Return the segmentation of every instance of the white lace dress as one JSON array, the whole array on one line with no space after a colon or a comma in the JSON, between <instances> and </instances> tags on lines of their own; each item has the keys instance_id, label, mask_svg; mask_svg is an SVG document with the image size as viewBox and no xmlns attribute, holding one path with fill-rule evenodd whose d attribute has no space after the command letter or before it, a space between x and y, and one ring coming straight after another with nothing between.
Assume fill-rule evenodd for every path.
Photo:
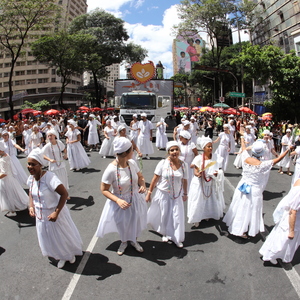
<instances>
[{"instance_id":1,"label":"white lace dress","mask_svg":"<svg viewBox=\"0 0 300 300\"><path fill-rule=\"evenodd\" d=\"M104 131L109 138L105 138L102 143L99 153L100 155L107 156L114 156L114 148L113 143L115 138L114 133L115 133L115 129L113 127L109 128L107 125L104 129Z\"/></svg>"},{"instance_id":2,"label":"white lace dress","mask_svg":"<svg viewBox=\"0 0 300 300\"><path fill-rule=\"evenodd\" d=\"M215 154L219 155L223 160L222 165L221 163L220 168L222 168L224 172L226 171L228 163L229 151L228 151L230 147L230 134L226 134L225 132L221 132L219 135L220 139L219 145L215 152Z\"/></svg>"},{"instance_id":3,"label":"white lace dress","mask_svg":"<svg viewBox=\"0 0 300 300\"><path fill-rule=\"evenodd\" d=\"M217 156L213 155L211 160L205 160L205 167L212 161L216 161L216 164L205 170L206 179L211 181L207 181L202 177L197 177L193 175L189 190L188 197L188 204L187 209L188 223L200 222L204 219L213 219L218 220L223 216L223 212L225 208L225 203L223 195L224 187L224 174L222 170L219 170L219 166ZM195 157L192 164L199 166L202 170L203 159L203 155L202 154ZM218 171L218 175L214 176L215 171Z\"/></svg>"},{"instance_id":4,"label":"white lace dress","mask_svg":"<svg viewBox=\"0 0 300 300\"><path fill-rule=\"evenodd\" d=\"M249 156L249 154L245 149L242 154L243 168L242 177L235 190L231 204L223 220L229 228L229 232L234 235L240 236L247 232L249 236L256 236L257 232L264 232L264 226L262 213L263 205L263 192L268 180L270 171L273 165L273 160L265 161L261 162L261 164L256 166L245 163L245 161ZM241 191L243 184L250 185L250 190L248 194Z\"/></svg>"},{"instance_id":5,"label":"white lace dress","mask_svg":"<svg viewBox=\"0 0 300 300\"><path fill-rule=\"evenodd\" d=\"M11 161L8 155L7 156L0 158L0 173L7 175L0 180L0 207L1 211L20 211L26 209L28 206L29 199L28 196L16 178L12 175L11 166Z\"/></svg>"},{"instance_id":6,"label":"white lace dress","mask_svg":"<svg viewBox=\"0 0 300 300\"><path fill-rule=\"evenodd\" d=\"M292 261L294 255L300 244L300 186L294 186L290 191L280 202L275 210L273 214L274 221L276 225L274 227L259 251L262 256L263 254L263 261L268 261L280 258L287 263ZM295 231L294 239L288 239L289 229L289 210L296 210L297 212L296 216Z\"/></svg>"},{"instance_id":7,"label":"white lace dress","mask_svg":"<svg viewBox=\"0 0 300 300\"><path fill-rule=\"evenodd\" d=\"M138 193L138 175L139 169L137 165L132 159L128 161L130 168L119 168L119 172L116 165L109 164L103 174L102 181L103 183L111 185L111 190L113 194L129 203L132 199L131 206L125 210L121 209L118 204L111 200L107 199L101 215L96 234L96 236L101 237L109 233L115 232L119 233L122 242L131 241L135 242L143 230L147 228L147 206L144 194ZM118 181L118 171L120 176ZM132 188L132 198L131 195L131 186ZM132 178L132 185L131 182L131 176Z\"/></svg>"}]
</instances>

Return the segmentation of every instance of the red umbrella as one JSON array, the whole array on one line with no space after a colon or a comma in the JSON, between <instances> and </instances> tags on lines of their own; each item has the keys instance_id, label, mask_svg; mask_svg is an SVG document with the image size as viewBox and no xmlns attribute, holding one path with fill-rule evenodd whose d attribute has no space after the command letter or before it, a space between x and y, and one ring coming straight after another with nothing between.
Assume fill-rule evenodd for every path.
<instances>
[{"instance_id":1,"label":"red umbrella","mask_svg":"<svg viewBox=\"0 0 300 300\"><path fill-rule=\"evenodd\" d=\"M20 112L23 114L32 113L36 111L37 110L35 110L31 108L27 108L25 109L24 109Z\"/></svg>"},{"instance_id":2,"label":"red umbrella","mask_svg":"<svg viewBox=\"0 0 300 300\"><path fill-rule=\"evenodd\" d=\"M36 116L42 113L41 111L37 111L37 110L33 112L33 115Z\"/></svg>"},{"instance_id":3,"label":"red umbrella","mask_svg":"<svg viewBox=\"0 0 300 300\"><path fill-rule=\"evenodd\" d=\"M93 111L103 111L104 109L97 107L92 108Z\"/></svg>"},{"instance_id":4,"label":"red umbrella","mask_svg":"<svg viewBox=\"0 0 300 300\"><path fill-rule=\"evenodd\" d=\"M272 116L266 115L267 116L263 116L262 119L263 120L272 120Z\"/></svg>"},{"instance_id":5,"label":"red umbrella","mask_svg":"<svg viewBox=\"0 0 300 300\"><path fill-rule=\"evenodd\" d=\"M114 107L108 107L107 110L114 110Z\"/></svg>"},{"instance_id":6,"label":"red umbrella","mask_svg":"<svg viewBox=\"0 0 300 300\"><path fill-rule=\"evenodd\" d=\"M249 108L247 107L242 107L238 109L240 110L238 111L241 111L245 113L253 114L257 114Z\"/></svg>"},{"instance_id":7,"label":"red umbrella","mask_svg":"<svg viewBox=\"0 0 300 300\"><path fill-rule=\"evenodd\" d=\"M4 119L0 118L0 123L6 123L6 121Z\"/></svg>"},{"instance_id":8,"label":"red umbrella","mask_svg":"<svg viewBox=\"0 0 300 300\"><path fill-rule=\"evenodd\" d=\"M238 114L237 110L230 108L229 109L223 110L222 113L224 114L228 114L239 115L239 112Z\"/></svg>"},{"instance_id":9,"label":"red umbrella","mask_svg":"<svg viewBox=\"0 0 300 300\"><path fill-rule=\"evenodd\" d=\"M79 106L79 110L88 110L91 109L85 106L81 106L80 108Z\"/></svg>"},{"instance_id":10,"label":"red umbrella","mask_svg":"<svg viewBox=\"0 0 300 300\"><path fill-rule=\"evenodd\" d=\"M49 110L45 112L44 111L44 115L56 115L60 113L59 111L54 109L51 109Z\"/></svg>"},{"instance_id":11,"label":"red umbrella","mask_svg":"<svg viewBox=\"0 0 300 300\"><path fill-rule=\"evenodd\" d=\"M195 106L195 107L192 108L193 111L199 110L200 108Z\"/></svg>"}]
</instances>

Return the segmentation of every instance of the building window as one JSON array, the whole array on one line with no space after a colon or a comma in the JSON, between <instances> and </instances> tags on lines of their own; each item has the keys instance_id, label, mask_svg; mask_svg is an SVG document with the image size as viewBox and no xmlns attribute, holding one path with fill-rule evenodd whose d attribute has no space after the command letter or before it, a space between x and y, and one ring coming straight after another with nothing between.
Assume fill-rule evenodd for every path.
<instances>
[{"instance_id":1,"label":"building window","mask_svg":"<svg viewBox=\"0 0 300 300\"><path fill-rule=\"evenodd\" d=\"M40 74L48 74L48 69L39 69L38 72Z\"/></svg>"},{"instance_id":2,"label":"building window","mask_svg":"<svg viewBox=\"0 0 300 300\"><path fill-rule=\"evenodd\" d=\"M9 77L9 72L5 72L4 75L4 77Z\"/></svg>"},{"instance_id":3,"label":"building window","mask_svg":"<svg viewBox=\"0 0 300 300\"><path fill-rule=\"evenodd\" d=\"M52 82L56 82L56 78L52 78L51 81Z\"/></svg>"},{"instance_id":4,"label":"building window","mask_svg":"<svg viewBox=\"0 0 300 300\"><path fill-rule=\"evenodd\" d=\"M27 70L27 75L31 75L36 74L36 70Z\"/></svg>"},{"instance_id":5,"label":"building window","mask_svg":"<svg viewBox=\"0 0 300 300\"><path fill-rule=\"evenodd\" d=\"M297 57L298 55L300 58L300 42L299 42L295 44L296 48Z\"/></svg>"},{"instance_id":6,"label":"building window","mask_svg":"<svg viewBox=\"0 0 300 300\"><path fill-rule=\"evenodd\" d=\"M15 81L15 85L17 86L18 85L25 85L25 80L18 80L20 81Z\"/></svg>"},{"instance_id":7,"label":"building window","mask_svg":"<svg viewBox=\"0 0 300 300\"><path fill-rule=\"evenodd\" d=\"M6 63L5 62L4 67L7 68L11 67L11 63Z\"/></svg>"},{"instance_id":8,"label":"building window","mask_svg":"<svg viewBox=\"0 0 300 300\"><path fill-rule=\"evenodd\" d=\"M38 81L38 83L47 83L48 82L48 78L39 78Z\"/></svg>"},{"instance_id":9,"label":"building window","mask_svg":"<svg viewBox=\"0 0 300 300\"><path fill-rule=\"evenodd\" d=\"M27 79L27 84L35 84L36 83L36 79Z\"/></svg>"},{"instance_id":10,"label":"building window","mask_svg":"<svg viewBox=\"0 0 300 300\"><path fill-rule=\"evenodd\" d=\"M24 61L22 62L18 62L17 61L16 66L25 66L25 62Z\"/></svg>"},{"instance_id":11,"label":"building window","mask_svg":"<svg viewBox=\"0 0 300 300\"><path fill-rule=\"evenodd\" d=\"M18 76L25 75L25 71L24 70L22 71L17 71L15 72L15 76Z\"/></svg>"},{"instance_id":12,"label":"building window","mask_svg":"<svg viewBox=\"0 0 300 300\"><path fill-rule=\"evenodd\" d=\"M48 91L48 89L46 88L39 88L38 91L38 93L47 93Z\"/></svg>"},{"instance_id":13,"label":"building window","mask_svg":"<svg viewBox=\"0 0 300 300\"><path fill-rule=\"evenodd\" d=\"M27 93L30 94L36 94L36 89L27 89Z\"/></svg>"},{"instance_id":14,"label":"building window","mask_svg":"<svg viewBox=\"0 0 300 300\"><path fill-rule=\"evenodd\" d=\"M56 69L52 69L52 75L56 75Z\"/></svg>"}]
</instances>

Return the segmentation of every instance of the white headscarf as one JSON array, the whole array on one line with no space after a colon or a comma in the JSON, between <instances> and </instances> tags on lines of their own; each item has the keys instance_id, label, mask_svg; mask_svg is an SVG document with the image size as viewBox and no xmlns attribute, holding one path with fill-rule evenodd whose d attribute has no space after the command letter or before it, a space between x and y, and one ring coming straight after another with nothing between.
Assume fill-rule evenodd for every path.
<instances>
[{"instance_id":1,"label":"white headscarf","mask_svg":"<svg viewBox=\"0 0 300 300\"><path fill-rule=\"evenodd\" d=\"M40 148L36 148L34 149L29 153L28 158L32 158L39 162L42 166L46 166L48 162L44 159L44 156L42 150Z\"/></svg>"},{"instance_id":2,"label":"white headscarf","mask_svg":"<svg viewBox=\"0 0 300 300\"><path fill-rule=\"evenodd\" d=\"M122 124L118 126L117 131L119 133L121 132L119 131L123 131L122 130L127 128Z\"/></svg>"},{"instance_id":3,"label":"white headscarf","mask_svg":"<svg viewBox=\"0 0 300 300\"><path fill-rule=\"evenodd\" d=\"M211 139L208 137L207 137L201 136L203 137L199 137L197 140L197 144L202 148L200 149L204 149L204 148L208 143L212 143L212 139Z\"/></svg>"},{"instance_id":4,"label":"white headscarf","mask_svg":"<svg viewBox=\"0 0 300 300\"><path fill-rule=\"evenodd\" d=\"M52 129L51 129L47 131L47 137L50 133L51 134L55 135L58 140L58 134L56 130Z\"/></svg>"},{"instance_id":5,"label":"white headscarf","mask_svg":"<svg viewBox=\"0 0 300 300\"><path fill-rule=\"evenodd\" d=\"M74 126L75 128L77 126L76 122L72 119L68 120L68 122L69 124Z\"/></svg>"},{"instance_id":6,"label":"white headscarf","mask_svg":"<svg viewBox=\"0 0 300 300\"><path fill-rule=\"evenodd\" d=\"M260 140L256 141L255 141L252 146L251 151L252 149L252 155L256 157L260 157L264 155L264 143Z\"/></svg>"},{"instance_id":7,"label":"white headscarf","mask_svg":"<svg viewBox=\"0 0 300 300\"><path fill-rule=\"evenodd\" d=\"M0 151L5 151L5 147L3 142L1 140L0 142Z\"/></svg>"},{"instance_id":8,"label":"white headscarf","mask_svg":"<svg viewBox=\"0 0 300 300\"><path fill-rule=\"evenodd\" d=\"M178 142L174 141L169 141L168 143L167 141L166 148L167 153L171 147L176 146L179 148L179 146Z\"/></svg>"},{"instance_id":9,"label":"white headscarf","mask_svg":"<svg viewBox=\"0 0 300 300\"><path fill-rule=\"evenodd\" d=\"M179 136L183 137L184 138L189 140L190 138L191 140L191 134L186 130L182 130L181 132L180 130Z\"/></svg>"},{"instance_id":10,"label":"white headscarf","mask_svg":"<svg viewBox=\"0 0 300 300\"><path fill-rule=\"evenodd\" d=\"M125 152L125 151L129 150L132 145L131 141L127 138L125 137L120 137L116 139L114 143L114 151L116 154L120 154Z\"/></svg>"}]
</instances>

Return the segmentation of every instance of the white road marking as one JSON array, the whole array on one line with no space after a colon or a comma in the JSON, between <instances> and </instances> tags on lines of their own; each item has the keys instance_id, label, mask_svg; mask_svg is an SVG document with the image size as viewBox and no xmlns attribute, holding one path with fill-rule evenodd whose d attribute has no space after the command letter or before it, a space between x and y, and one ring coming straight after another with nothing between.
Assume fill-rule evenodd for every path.
<instances>
[{"instance_id":1,"label":"white road marking","mask_svg":"<svg viewBox=\"0 0 300 300\"><path fill-rule=\"evenodd\" d=\"M81 276L83 271L92 252L95 246L98 239L99 238L94 235L86 251L83 256L83 257L72 278L62 298L62 300L69 300L71 297Z\"/></svg>"}]
</instances>

